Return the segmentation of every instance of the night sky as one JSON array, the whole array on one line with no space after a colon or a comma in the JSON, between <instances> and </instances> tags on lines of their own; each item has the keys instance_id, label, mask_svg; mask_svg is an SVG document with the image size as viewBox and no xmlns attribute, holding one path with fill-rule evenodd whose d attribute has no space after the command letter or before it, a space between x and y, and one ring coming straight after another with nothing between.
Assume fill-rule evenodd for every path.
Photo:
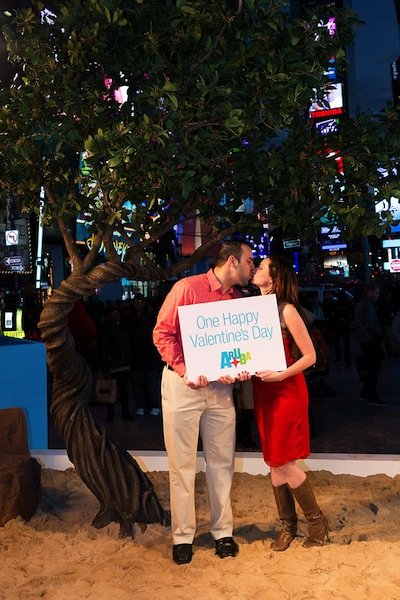
<instances>
[{"instance_id":1,"label":"night sky","mask_svg":"<svg viewBox=\"0 0 400 600\"><path fill-rule=\"evenodd\" d=\"M393 0L350 0L351 7L366 24L358 28L356 42L353 50L354 62L349 68L352 75L349 80L349 95L351 112L377 111L386 106L387 102L393 99L392 94L390 68L390 63L400 56L400 33Z\"/></svg>"}]
</instances>

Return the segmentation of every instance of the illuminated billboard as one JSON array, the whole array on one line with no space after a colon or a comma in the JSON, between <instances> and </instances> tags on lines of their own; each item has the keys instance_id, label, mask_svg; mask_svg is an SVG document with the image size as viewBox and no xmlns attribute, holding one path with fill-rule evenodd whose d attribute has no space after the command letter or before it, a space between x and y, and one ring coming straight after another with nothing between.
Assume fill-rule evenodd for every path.
<instances>
[{"instance_id":1,"label":"illuminated billboard","mask_svg":"<svg viewBox=\"0 0 400 600\"><path fill-rule=\"evenodd\" d=\"M390 225L390 231L393 233L400 233L400 199L392 196L389 203L387 200L383 200L375 204L375 212L380 213L383 211L389 211L392 215L394 220L399 221L399 224L395 225Z\"/></svg>"},{"instance_id":2,"label":"illuminated billboard","mask_svg":"<svg viewBox=\"0 0 400 600\"><path fill-rule=\"evenodd\" d=\"M341 238L342 231L339 226L333 223L328 223L321 226L320 230L321 250L327 250L334 251L347 248L347 245Z\"/></svg>"},{"instance_id":3,"label":"illuminated billboard","mask_svg":"<svg viewBox=\"0 0 400 600\"><path fill-rule=\"evenodd\" d=\"M337 118L331 118L319 121L315 122L315 127L316 131L322 135L327 135L331 133L337 133L339 124L339 119Z\"/></svg>"},{"instance_id":4,"label":"illuminated billboard","mask_svg":"<svg viewBox=\"0 0 400 600\"><path fill-rule=\"evenodd\" d=\"M312 103L309 110L309 117L312 119L332 117L343 113L343 88L342 83L332 83L324 96L322 101L316 97L312 98Z\"/></svg>"},{"instance_id":5,"label":"illuminated billboard","mask_svg":"<svg viewBox=\"0 0 400 600\"><path fill-rule=\"evenodd\" d=\"M385 200L379 201L375 204L375 213L381 213L384 211L389 211L392 215L393 220L400 222L400 199L396 197L392 196L389 201ZM381 167L377 168L383 178L387 178L389 174L388 170ZM393 233L400 233L400 223L397 225L390 225L390 231ZM397 177L397 170L394 168L391 175ZM374 192L376 196L378 192L376 188ZM385 220L383 215L380 216Z\"/></svg>"},{"instance_id":6,"label":"illuminated billboard","mask_svg":"<svg viewBox=\"0 0 400 600\"><path fill-rule=\"evenodd\" d=\"M76 220L75 239L76 243L85 246L89 251L93 244L95 235L92 231L93 216L89 210L87 210L79 213L79 214ZM132 226L130 226L128 221L123 221L123 228L124 234L122 234L118 231L114 229L112 239L114 248L121 259L123 261L129 247L140 241L138 234ZM132 210L132 204L128 201L124 203L124 208ZM99 254L105 254L105 248L103 243L99 250ZM128 244L127 238L130 240Z\"/></svg>"}]
</instances>

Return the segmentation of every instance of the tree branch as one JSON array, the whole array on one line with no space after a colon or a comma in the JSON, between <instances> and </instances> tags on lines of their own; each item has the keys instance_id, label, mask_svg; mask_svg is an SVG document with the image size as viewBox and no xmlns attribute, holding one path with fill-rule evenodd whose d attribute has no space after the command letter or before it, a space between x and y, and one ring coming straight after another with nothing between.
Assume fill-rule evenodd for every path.
<instances>
[{"instance_id":1,"label":"tree branch","mask_svg":"<svg viewBox=\"0 0 400 600\"><path fill-rule=\"evenodd\" d=\"M192 124L188 123L188 129L189 133L192 133L204 127L214 127L220 125L222 122L222 117L216 117L215 119L206 121L202 121L197 123Z\"/></svg>"},{"instance_id":2,"label":"tree branch","mask_svg":"<svg viewBox=\"0 0 400 600\"><path fill-rule=\"evenodd\" d=\"M89 269L93 264L103 241L104 235L104 231L98 231L95 235L93 243L91 248L88 253L83 260L83 265L85 269Z\"/></svg>"},{"instance_id":3,"label":"tree branch","mask_svg":"<svg viewBox=\"0 0 400 600\"><path fill-rule=\"evenodd\" d=\"M118 264L121 262L117 252L116 251L114 246L113 243L112 237L113 233L111 229L107 229L107 231L103 233L103 239L105 248L110 262L114 264Z\"/></svg>"},{"instance_id":4,"label":"tree branch","mask_svg":"<svg viewBox=\"0 0 400 600\"><path fill-rule=\"evenodd\" d=\"M216 232L214 229L215 237L210 237L210 239L199 247L195 251L192 255L165 269L160 270L161 280L166 280L170 279L174 276L185 271L190 267L198 262L205 255L208 250L234 233L237 229L237 225L231 225L230 227Z\"/></svg>"},{"instance_id":5,"label":"tree branch","mask_svg":"<svg viewBox=\"0 0 400 600\"><path fill-rule=\"evenodd\" d=\"M218 45L226 29L226 22L217 35L215 39L214 43L208 52L196 62L191 65L190 71L194 71L197 66L201 63L205 61L211 56L215 49ZM242 11L243 7L243 0L238 0L238 7L235 15L239 15Z\"/></svg>"},{"instance_id":6,"label":"tree branch","mask_svg":"<svg viewBox=\"0 0 400 600\"><path fill-rule=\"evenodd\" d=\"M82 268L82 261L79 256L79 253L77 249L74 241L68 229L63 220L59 217L57 217L57 222L61 233L69 256L74 270Z\"/></svg>"},{"instance_id":7,"label":"tree branch","mask_svg":"<svg viewBox=\"0 0 400 600\"><path fill-rule=\"evenodd\" d=\"M191 65L190 70L192 72L197 68L199 64L207 60L212 54L219 43L226 29L226 24L224 24L219 32L216 37L214 43L208 52L202 57L197 61Z\"/></svg>"}]
</instances>

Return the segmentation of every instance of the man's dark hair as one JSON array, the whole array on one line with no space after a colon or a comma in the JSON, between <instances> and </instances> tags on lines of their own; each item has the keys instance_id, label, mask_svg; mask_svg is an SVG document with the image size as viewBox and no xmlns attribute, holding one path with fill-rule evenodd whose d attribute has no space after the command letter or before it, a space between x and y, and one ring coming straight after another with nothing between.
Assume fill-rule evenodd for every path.
<instances>
[{"instance_id":1,"label":"man's dark hair","mask_svg":"<svg viewBox=\"0 0 400 600\"><path fill-rule=\"evenodd\" d=\"M229 256L233 256L240 262L241 257L242 253L242 247L243 245L247 246L251 248L250 244L246 241L227 240L222 243L218 252L215 261L215 266L220 266L226 263L229 257Z\"/></svg>"}]
</instances>

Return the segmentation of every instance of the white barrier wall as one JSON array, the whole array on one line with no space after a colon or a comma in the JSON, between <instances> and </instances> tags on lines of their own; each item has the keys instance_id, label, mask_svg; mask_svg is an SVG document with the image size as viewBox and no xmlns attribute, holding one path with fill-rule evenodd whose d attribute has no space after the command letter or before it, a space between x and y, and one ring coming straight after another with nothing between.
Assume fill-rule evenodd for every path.
<instances>
[{"instance_id":1,"label":"white barrier wall","mask_svg":"<svg viewBox=\"0 0 400 600\"><path fill-rule=\"evenodd\" d=\"M363 477L370 475L383 474L393 477L400 473L400 455L379 455L373 454L369 455L351 454L313 454L303 462L303 467L307 470L317 471L325 470L335 474L348 474ZM270 471L262 458L261 453L245 453L237 452L235 459L235 471L248 473L253 475L266 474ZM32 451L32 456L39 460L43 467L58 470L63 470L74 467L68 458L65 450L45 450L41 451ZM139 454L129 451L144 471L168 471L167 457L165 452L147 451L141 451ZM205 471L205 465L202 453L198 452L197 471Z\"/></svg>"}]
</instances>

